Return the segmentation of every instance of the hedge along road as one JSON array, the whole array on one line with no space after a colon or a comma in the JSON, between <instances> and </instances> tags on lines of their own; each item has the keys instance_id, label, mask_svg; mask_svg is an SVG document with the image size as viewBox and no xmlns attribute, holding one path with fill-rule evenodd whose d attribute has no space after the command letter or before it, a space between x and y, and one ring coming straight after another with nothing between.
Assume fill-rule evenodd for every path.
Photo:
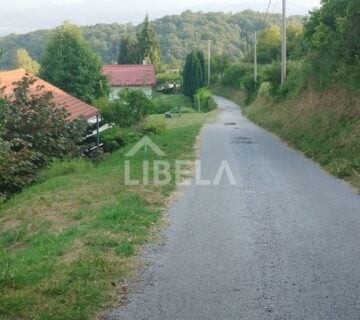
<instances>
[{"instance_id":1,"label":"hedge along road","mask_svg":"<svg viewBox=\"0 0 360 320\"><path fill-rule=\"evenodd\" d=\"M194 319L243 319L259 320L266 319L359 320L360 309L360 197L343 182L327 175L314 163L286 146L272 135L250 122L241 115L238 106L226 99L217 98L221 111L215 123L207 125L202 132L200 152L203 178L213 180L222 161L226 159L238 185L231 185L225 175L218 186L201 186L193 184L185 187L183 196L173 203L169 211L169 227L164 231L165 245L156 247L150 246L145 251L144 258L148 264L142 279L133 289L126 306L110 311L105 319L153 320Z\"/></svg>"}]
</instances>

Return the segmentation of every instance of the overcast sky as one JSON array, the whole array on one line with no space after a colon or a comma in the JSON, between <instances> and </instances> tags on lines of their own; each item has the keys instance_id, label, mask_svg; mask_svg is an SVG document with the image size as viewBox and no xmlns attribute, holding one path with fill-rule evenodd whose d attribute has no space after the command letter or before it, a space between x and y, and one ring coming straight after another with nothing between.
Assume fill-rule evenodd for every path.
<instances>
[{"instance_id":1,"label":"overcast sky","mask_svg":"<svg viewBox=\"0 0 360 320\"><path fill-rule=\"evenodd\" d=\"M173 0L15 0L11 1L7 0L0 0L1 15L0 24L0 35L11 33L22 33L33 30L53 27L60 24L65 20L69 20L75 23L83 25L99 23L109 23L113 22L124 23L131 22L135 24L139 23L144 17L146 13L150 13L150 18L154 19L159 18L167 14L177 14L188 9L195 11L215 11L234 12L249 9L265 12L268 6L269 0L183 0L179 1ZM320 5L320 0L288 0L288 14L305 14L310 10ZM281 11L281 0L271 0L270 13Z\"/></svg>"},{"instance_id":2,"label":"overcast sky","mask_svg":"<svg viewBox=\"0 0 360 320\"><path fill-rule=\"evenodd\" d=\"M50 3L58 5L67 5L75 3L87 2L85 0L22 0L12 1L4 0L0 0L1 8L7 11L19 9L23 8L27 8L36 7L41 5L45 5ZM169 2L177 5L180 7L188 6L190 7L195 5L206 4L210 2L216 2L223 3L226 8L226 4L237 4L243 2L249 2L245 0L223 0L219 1L199 0L183 0L179 1L157 0L139 0L135 1L144 7L160 7L164 5L168 6ZM296 0L291 2L293 2L301 5L305 5L311 8L319 5L320 0ZM269 1L265 0L259 0L253 2L263 2L265 9ZM98 0L98 4L108 2L108 0ZM125 2L129 3L129 0L121 1L121 0L117 2Z\"/></svg>"}]
</instances>

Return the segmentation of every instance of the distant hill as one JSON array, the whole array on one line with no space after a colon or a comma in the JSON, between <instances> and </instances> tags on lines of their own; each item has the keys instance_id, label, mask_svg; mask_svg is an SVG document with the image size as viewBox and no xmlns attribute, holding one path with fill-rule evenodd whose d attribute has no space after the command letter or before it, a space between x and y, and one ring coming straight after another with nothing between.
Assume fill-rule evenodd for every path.
<instances>
[{"instance_id":1,"label":"distant hill","mask_svg":"<svg viewBox=\"0 0 360 320\"><path fill-rule=\"evenodd\" d=\"M212 54L225 52L234 57L240 57L247 52L247 42L251 47L254 30L262 30L267 24L280 24L281 18L280 14L273 14L264 22L265 14L247 10L239 13L233 13L212 12L208 13L187 11L179 15L166 16L153 21L155 29L159 36L163 59L166 63L183 61L187 52L193 48L207 48L207 39L212 41ZM94 50L99 53L105 63L115 63L117 59L120 39L127 32L135 32L141 27L130 24L100 24L84 27L82 29L84 36ZM7 52L3 58L0 67L6 69L11 68L14 54L17 48L25 48L34 59L40 61L47 39L52 30L40 30L21 35L14 34L0 38L0 48L4 48ZM302 16L291 16L288 21L302 23Z\"/></svg>"}]
</instances>

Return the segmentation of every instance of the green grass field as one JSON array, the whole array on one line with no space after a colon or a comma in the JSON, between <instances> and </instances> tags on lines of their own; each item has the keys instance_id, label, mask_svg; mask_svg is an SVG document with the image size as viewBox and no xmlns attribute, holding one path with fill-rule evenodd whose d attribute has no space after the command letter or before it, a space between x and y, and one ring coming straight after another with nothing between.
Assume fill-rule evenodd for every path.
<instances>
[{"instance_id":1,"label":"green grass field","mask_svg":"<svg viewBox=\"0 0 360 320\"><path fill-rule=\"evenodd\" d=\"M0 206L0 319L37 319L42 320L93 319L103 307L118 303L121 298L119 293L121 280L130 276L136 262L134 256L141 245L152 239L154 227L158 226L168 197L176 187L174 179L169 185L124 186L124 166L125 154L133 147L129 146L112 154L97 166L83 160L76 160L56 164L39 175L39 183L25 190ZM150 138L166 153L165 159L172 163L177 159L192 160L195 156L193 147L200 128L210 115L204 114L185 114L180 118L167 119L168 128L165 133ZM131 179L141 178L144 153L140 151L131 161ZM145 159L151 162L157 157L150 152ZM156 120L164 116L151 116Z\"/></svg>"}]
</instances>

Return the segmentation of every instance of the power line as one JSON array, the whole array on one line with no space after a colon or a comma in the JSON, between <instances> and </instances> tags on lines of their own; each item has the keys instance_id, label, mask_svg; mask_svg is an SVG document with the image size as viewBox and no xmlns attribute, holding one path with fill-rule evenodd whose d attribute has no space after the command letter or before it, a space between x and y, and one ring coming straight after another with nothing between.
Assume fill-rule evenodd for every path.
<instances>
[{"instance_id":1,"label":"power line","mask_svg":"<svg viewBox=\"0 0 360 320\"><path fill-rule=\"evenodd\" d=\"M269 1L266 12L263 23L266 24L267 17L269 13L270 8L272 1L273 0L269 0Z\"/></svg>"}]
</instances>

